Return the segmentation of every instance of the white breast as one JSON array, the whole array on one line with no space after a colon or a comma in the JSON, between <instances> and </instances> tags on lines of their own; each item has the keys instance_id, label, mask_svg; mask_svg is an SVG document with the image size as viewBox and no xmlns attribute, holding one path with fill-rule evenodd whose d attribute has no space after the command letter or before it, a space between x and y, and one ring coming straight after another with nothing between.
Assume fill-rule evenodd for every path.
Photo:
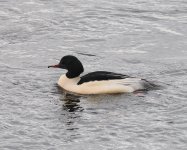
<instances>
[{"instance_id":1,"label":"white breast","mask_svg":"<svg viewBox=\"0 0 187 150\"><path fill-rule=\"evenodd\" d=\"M145 88L143 86L142 80L137 78L130 78L115 80L98 81L94 81L86 82L80 85L78 85L76 84L80 81L80 77L78 77L71 79L67 78L66 75L62 75L59 80L58 83L59 86L68 91L80 94L104 94L111 93L109 94L116 93L126 93L133 92L137 90Z\"/></svg>"}]
</instances>

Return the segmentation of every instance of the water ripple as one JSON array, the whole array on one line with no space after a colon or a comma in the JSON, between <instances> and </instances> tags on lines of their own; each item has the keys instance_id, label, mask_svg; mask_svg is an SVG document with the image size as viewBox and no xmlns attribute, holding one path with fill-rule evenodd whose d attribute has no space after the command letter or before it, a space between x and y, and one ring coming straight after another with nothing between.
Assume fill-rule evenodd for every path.
<instances>
[{"instance_id":1,"label":"water ripple","mask_svg":"<svg viewBox=\"0 0 187 150\"><path fill-rule=\"evenodd\" d=\"M132 149L136 150L143 149L148 150L153 149L176 149L185 150L187 146L186 143L186 110L187 106L186 99L186 84L186 66L187 62L186 55L186 40L187 30L186 25L187 21L186 16L187 4L186 0L172 0L168 1L156 0L149 1L145 0L128 0L125 2L122 0L110 1L112 0L89 0L85 2L84 0L30 0L24 2L20 0L14 1L1 0L0 21L0 100L0 141L0 149L4 150L23 149L33 150L38 149L52 149L56 150L63 149L117 149L121 150L126 149ZM58 87L56 83L60 75L67 72L65 70L55 69L48 69L47 66L58 62L61 57L70 54L75 55L84 63L85 73L93 71L102 70L117 72L122 73L136 77L140 77L154 82L163 87L159 89L147 92L142 97L135 94L107 95L92 95L86 96L69 94Z\"/></svg>"}]
</instances>

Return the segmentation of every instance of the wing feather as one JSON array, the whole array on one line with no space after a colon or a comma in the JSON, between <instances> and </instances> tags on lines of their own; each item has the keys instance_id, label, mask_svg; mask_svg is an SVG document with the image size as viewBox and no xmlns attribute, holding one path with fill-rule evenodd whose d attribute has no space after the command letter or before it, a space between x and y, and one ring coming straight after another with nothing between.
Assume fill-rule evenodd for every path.
<instances>
[{"instance_id":1,"label":"wing feather","mask_svg":"<svg viewBox=\"0 0 187 150\"><path fill-rule=\"evenodd\" d=\"M95 71L97 72L92 72L85 75L81 77L81 79L78 83L78 85L82 84L86 82L95 81L107 80L122 79L128 78L129 76L121 74L111 72L101 71Z\"/></svg>"}]
</instances>

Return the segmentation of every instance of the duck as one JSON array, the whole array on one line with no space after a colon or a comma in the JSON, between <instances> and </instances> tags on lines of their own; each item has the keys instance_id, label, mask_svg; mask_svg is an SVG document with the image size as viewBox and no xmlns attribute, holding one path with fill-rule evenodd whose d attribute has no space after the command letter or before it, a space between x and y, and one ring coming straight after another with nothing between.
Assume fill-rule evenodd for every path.
<instances>
[{"instance_id":1,"label":"duck","mask_svg":"<svg viewBox=\"0 0 187 150\"><path fill-rule=\"evenodd\" d=\"M47 67L50 68L58 68L67 70L66 74L61 75L57 83L60 87L66 91L73 93L80 94L111 94L126 93L130 93L141 90L146 90L153 86L154 85L144 79L132 77L123 74L105 71L98 71L92 72L82 76L80 75L84 72L84 68L80 60L76 57L72 55L67 55L63 57L62 57L59 63L55 65L51 65Z\"/></svg>"}]
</instances>

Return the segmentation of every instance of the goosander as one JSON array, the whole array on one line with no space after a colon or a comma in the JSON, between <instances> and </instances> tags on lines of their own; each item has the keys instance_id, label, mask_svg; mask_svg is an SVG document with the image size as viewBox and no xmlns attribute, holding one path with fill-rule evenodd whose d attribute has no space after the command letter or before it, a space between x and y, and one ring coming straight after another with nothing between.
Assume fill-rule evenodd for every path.
<instances>
[{"instance_id":1,"label":"goosander","mask_svg":"<svg viewBox=\"0 0 187 150\"><path fill-rule=\"evenodd\" d=\"M59 64L50 66L47 67L50 68L50 67L57 68L66 69L67 71L66 75L61 75L58 81L59 86L67 91L79 94L107 94L124 93L128 93L133 92L139 90L146 90L148 86L149 87L152 86L149 82L143 79L139 78L129 77L131 76L111 72L101 71L92 72L87 74L83 76L80 76L81 73L83 73L84 69L82 64L76 57L71 55L67 55L67 56L62 57Z\"/></svg>"}]
</instances>

